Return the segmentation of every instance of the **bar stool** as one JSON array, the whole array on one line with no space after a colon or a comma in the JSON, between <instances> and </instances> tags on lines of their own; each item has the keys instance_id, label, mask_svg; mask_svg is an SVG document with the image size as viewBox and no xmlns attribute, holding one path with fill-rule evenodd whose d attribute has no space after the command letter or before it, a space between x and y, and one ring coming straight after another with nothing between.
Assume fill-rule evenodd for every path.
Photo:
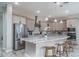
<instances>
[{"instance_id":1,"label":"bar stool","mask_svg":"<svg viewBox=\"0 0 79 59\"><path fill-rule=\"evenodd\" d=\"M65 41L65 44L68 45L68 51L71 52L72 51L73 53L73 44L71 40L69 40Z\"/></svg>"},{"instance_id":2,"label":"bar stool","mask_svg":"<svg viewBox=\"0 0 79 59\"><path fill-rule=\"evenodd\" d=\"M63 46L62 45L58 43L56 48L56 52L59 57L61 57L63 54Z\"/></svg>"},{"instance_id":3,"label":"bar stool","mask_svg":"<svg viewBox=\"0 0 79 59\"><path fill-rule=\"evenodd\" d=\"M46 46L45 49L45 57L56 57L56 47L52 46L48 47L50 46Z\"/></svg>"},{"instance_id":4,"label":"bar stool","mask_svg":"<svg viewBox=\"0 0 79 59\"><path fill-rule=\"evenodd\" d=\"M64 43L62 44L63 46L63 55L69 56L68 55L68 44Z\"/></svg>"},{"instance_id":5,"label":"bar stool","mask_svg":"<svg viewBox=\"0 0 79 59\"><path fill-rule=\"evenodd\" d=\"M65 56L68 56L68 49L67 44L64 43L60 44L58 42L57 47L57 54L59 57L67 55Z\"/></svg>"}]
</instances>

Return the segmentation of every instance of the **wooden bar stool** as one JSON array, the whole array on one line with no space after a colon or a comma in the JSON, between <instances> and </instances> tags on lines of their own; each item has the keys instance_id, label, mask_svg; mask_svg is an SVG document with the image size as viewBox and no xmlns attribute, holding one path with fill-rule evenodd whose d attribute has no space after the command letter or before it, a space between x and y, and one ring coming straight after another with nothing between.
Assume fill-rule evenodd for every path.
<instances>
[{"instance_id":1,"label":"wooden bar stool","mask_svg":"<svg viewBox=\"0 0 79 59\"><path fill-rule=\"evenodd\" d=\"M67 40L66 42L65 40L65 43L67 46L69 52L73 52L73 44L71 40Z\"/></svg>"},{"instance_id":2,"label":"wooden bar stool","mask_svg":"<svg viewBox=\"0 0 79 59\"><path fill-rule=\"evenodd\" d=\"M45 57L56 57L56 47L52 46L51 47L47 46L45 48Z\"/></svg>"},{"instance_id":3,"label":"wooden bar stool","mask_svg":"<svg viewBox=\"0 0 79 59\"><path fill-rule=\"evenodd\" d=\"M56 48L56 52L59 57L61 57L63 54L63 48L62 44L60 44L58 43Z\"/></svg>"},{"instance_id":4,"label":"wooden bar stool","mask_svg":"<svg viewBox=\"0 0 79 59\"><path fill-rule=\"evenodd\" d=\"M67 44L64 43L60 44L58 42L57 46L56 51L57 49L57 54L59 57L67 55L65 56L68 56L68 49Z\"/></svg>"},{"instance_id":5,"label":"wooden bar stool","mask_svg":"<svg viewBox=\"0 0 79 59\"><path fill-rule=\"evenodd\" d=\"M68 44L65 43L61 44L63 45L63 55L68 56Z\"/></svg>"}]
</instances>

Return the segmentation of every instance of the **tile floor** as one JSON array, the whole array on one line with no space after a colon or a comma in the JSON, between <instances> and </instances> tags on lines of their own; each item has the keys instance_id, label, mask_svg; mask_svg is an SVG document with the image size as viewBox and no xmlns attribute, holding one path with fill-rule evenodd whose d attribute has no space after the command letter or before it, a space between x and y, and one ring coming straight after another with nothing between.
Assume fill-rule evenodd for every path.
<instances>
[{"instance_id":1,"label":"tile floor","mask_svg":"<svg viewBox=\"0 0 79 59\"><path fill-rule=\"evenodd\" d=\"M27 57L27 55L25 55L25 51L23 50L18 50L20 51L15 51L7 53L3 53L3 57Z\"/></svg>"},{"instance_id":2,"label":"tile floor","mask_svg":"<svg viewBox=\"0 0 79 59\"><path fill-rule=\"evenodd\" d=\"M74 51L69 53L69 57L79 57L79 43L78 45L74 47Z\"/></svg>"},{"instance_id":3,"label":"tile floor","mask_svg":"<svg viewBox=\"0 0 79 59\"><path fill-rule=\"evenodd\" d=\"M27 57L27 55L25 55L25 53L24 49L22 50L20 50L15 52L15 51L9 53L5 53L4 52L3 57ZM78 45L74 47L74 51L69 53L69 57L79 57L79 45ZM64 56L63 55L63 57L64 57Z\"/></svg>"},{"instance_id":4,"label":"tile floor","mask_svg":"<svg viewBox=\"0 0 79 59\"><path fill-rule=\"evenodd\" d=\"M16 51L15 53L15 51L7 53L2 52L4 53L3 54L1 53L2 51L0 47L0 57L2 54L2 57L28 57L28 55L25 55L25 50L24 49L22 50ZM79 57L79 44L75 46L74 47L74 51L73 52L69 52L69 57ZM63 57L64 57L64 56L63 55Z\"/></svg>"}]
</instances>

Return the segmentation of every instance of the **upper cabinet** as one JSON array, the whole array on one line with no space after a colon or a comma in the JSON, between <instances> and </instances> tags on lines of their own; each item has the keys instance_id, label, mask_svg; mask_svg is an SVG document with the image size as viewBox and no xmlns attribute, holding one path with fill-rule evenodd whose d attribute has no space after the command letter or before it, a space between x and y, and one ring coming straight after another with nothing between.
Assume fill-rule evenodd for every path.
<instances>
[{"instance_id":1,"label":"upper cabinet","mask_svg":"<svg viewBox=\"0 0 79 59\"><path fill-rule=\"evenodd\" d=\"M13 23L19 23L19 17L18 17L14 15L12 17Z\"/></svg>"},{"instance_id":2,"label":"upper cabinet","mask_svg":"<svg viewBox=\"0 0 79 59\"><path fill-rule=\"evenodd\" d=\"M76 20L74 19L69 19L71 20L67 20L67 28L70 27L76 27Z\"/></svg>"},{"instance_id":3,"label":"upper cabinet","mask_svg":"<svg viewBox=\"0 0 79 59\"><path fill-rule=\"evenodd\" d=\"M34 28L34 24L35 24L34 20L28 19L26 21L27 26L29 30L33 30Z\"/></svg>"},{"instance_id":4,"label":"upper cabinet","mask_svg":"<svg viewBox=\"0 0 79 59\"><path fill-rule=\"evenodd\" d=\"M58 22L60 21L56 22L49 22L50 30L66 30L67 26L66 27L66 22L67 21L63 20L63 23Z\"/></svg>"},{"instance_id":5,"label":"upper cabinet","mask_svg":"<svg viewBox=\"0 0 79 59\"><path fill-rule=\"evenodd\" d=\"M19 23L21 21L22 24L26 24L26 18L24 17L22 17L14 15L12 16L13 22L14 23Z\"/></svg>"},{"instance_id":6,"label":"upper cabinet","mask_svg":"<svg viewBox=\"0 0 79 59\"><path fill-rule=\"evenodd\" d=\"M26 24L26 18L24 17L20 17L20 21L24 24Z\"/></svg>"}]
</instances>

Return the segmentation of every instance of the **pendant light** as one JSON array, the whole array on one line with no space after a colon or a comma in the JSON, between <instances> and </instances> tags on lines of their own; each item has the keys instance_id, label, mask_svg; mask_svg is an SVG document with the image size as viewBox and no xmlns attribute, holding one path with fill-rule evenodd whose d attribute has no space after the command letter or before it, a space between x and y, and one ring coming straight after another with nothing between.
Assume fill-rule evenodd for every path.
<instances>
[{"instance_id":1,"label":"pendant light","mask_svg":"<svg viewBox=\"0 0 79 59\"><path fill-rule=\"evenodd\" d=\"M15 6L16 5L20 4L18 2L14 2Z\"/></svg>"},{"instance_id":2,"label":"pendant light","mask_svg":"<svg viewBox=\"0 0 79 59\"><path fill-rule=\"evenodd\" d=\"M55 6L55 15L56 17L56 4ZM57 22L57 19L55 17L54 21L55 22Z\"/></svg>"},{"instance_id":3,"label":"pendant light","mask_svg":"<svg viewBox=\"0 0 79 59\"><path fill-rule=\"evenodd\" d=\"M60 22L61 23L63 23L62 19Z\"/></svg>"},{"instance_id":4,"label":"pendant light","mask_svg":"<svg viewBox=\"0 0 79 59\"><path fill-rule=\"evenodd\" d=\"M40 12L40 10L37 10L36 13L39 14Z\"/></svg>"},{"instance_id":5,"label":"pendant light","mask_svg":"<svg viewBox=\"0 0 79 59\"><path fill-rule=\"evenodd\" d=\"M48 18L46 16L45 21L48 21Z\"/></svg>"},{"instance_id":6,"label":"pendant light","mask_svg":"<svg viewBox=\"0 0 79 59\"><path fill-rule=\"evenodd\" d=\"M57 19L54 19L54 22L57 22Z\"/></svg>"}]
</instances>

